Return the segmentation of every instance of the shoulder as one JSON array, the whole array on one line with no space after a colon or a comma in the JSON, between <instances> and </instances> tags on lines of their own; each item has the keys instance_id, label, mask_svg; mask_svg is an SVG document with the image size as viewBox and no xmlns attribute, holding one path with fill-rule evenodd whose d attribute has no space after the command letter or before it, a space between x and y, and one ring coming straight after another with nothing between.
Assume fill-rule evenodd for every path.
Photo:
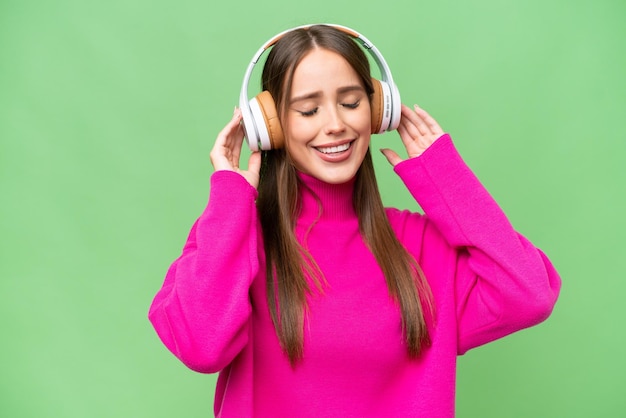
<instances>
[{"instance_id":1,"label":"shoulder","mask_svg":"<svg viewBox=\"0 0 626 418\"><path fill-rule=\"evenodd\" d=\"M416 229L414 228L423 229L427 220L423 214L416 212L412 212L408 210L402 210L388 206L385 210L387 217L393 229L397 232L402 231L407 228Z\"/></svg>"},{"instance_id":2,"label":"shoulder","mask_svg":"<svg viewBox=\"0 0 626 418\"><path fill-rule=\"evenodd\" d=\"M402 210L395 208L384 208L389 222L398 239L404 244L417 241L422 242L424 235L429 233L429 230L433 228L433 226L426 215L420 213L407 210Z\"/></svg>"},{"instance_id":3,"label":"shoulder","mask_svg":"<svg viewBox=\"0 0 626 418\"><path fill-rule=\"evenodd\" d=\"M403 244L411 254L419 260L426 254L448 254L451 248L435 224L430 220L428 216L417 212L412 212L408 210L400 210L396 208L386 208L385 210L390 224L399 241Z\"/></svg>"}]
</instances>

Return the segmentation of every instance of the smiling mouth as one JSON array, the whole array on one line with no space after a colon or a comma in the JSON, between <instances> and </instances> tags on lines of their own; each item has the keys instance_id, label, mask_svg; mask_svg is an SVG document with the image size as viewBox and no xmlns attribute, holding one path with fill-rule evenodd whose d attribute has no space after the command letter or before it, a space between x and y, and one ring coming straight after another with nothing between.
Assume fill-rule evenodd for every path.
<instances>
[{"instance_id":1,"label":"smiling mouth","mask_svg":"<svg viewBox=\"0 0 626 418\"><path fill-rule=\"evenodd\" d=\"M317 148L315 149L324 154L335 154L343 152L348 150L353 142L349 142L344 144L336 146L328 147L315 147Z\"/></svg>"}]
</instances>

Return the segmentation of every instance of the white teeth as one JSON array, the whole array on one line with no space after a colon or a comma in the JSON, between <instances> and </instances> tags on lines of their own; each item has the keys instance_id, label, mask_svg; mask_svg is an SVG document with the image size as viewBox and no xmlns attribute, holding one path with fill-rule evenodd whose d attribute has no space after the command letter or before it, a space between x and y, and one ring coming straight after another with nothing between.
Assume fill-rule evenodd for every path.
<instances>
[{"instance_id":1,"label":"white teeth","mask_svg":"<svg viewBox=\"0 0 626 418\"><path fill-rule=\"evenodd\" d=\"M347 143L342 145L330 147L318 147L317 150L325 154L328 154L341 152L345 151L350 148L350 143Z\"/></svg>"}]
</instances>

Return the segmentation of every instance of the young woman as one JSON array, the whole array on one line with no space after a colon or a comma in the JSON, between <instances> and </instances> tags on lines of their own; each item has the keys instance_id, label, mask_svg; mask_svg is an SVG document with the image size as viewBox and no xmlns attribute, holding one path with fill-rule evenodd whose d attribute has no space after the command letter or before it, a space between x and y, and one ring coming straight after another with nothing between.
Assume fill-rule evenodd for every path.
<instances>
[{"instance_id":1,"label":"young woman","mask_svg":"<svg viewBox=\"0 0 626 418\"><path fill-rule=\"evenodd\" d=\"M225 417L454 417L456 357L472 348L541 322L550 314L560 291L560 279L546 256L514 230L501 210L461 159L449 135L423 109L401 105L398 131L409 158L404 159L390 149L381 150L426 214L384 208L377 188L370 150L377 81L371 78L367 57L346 31L330 26L319 25L287 31L272 47L263 70L263 88L275 101L280 141L270 151L253 151L246 170L238 166L244 135L240 109L217 137L210 159L214 166L209 203L192 228L181 255L171 266L148 314L163 343L189 368L204 373L219 372L215 401L215 415Z\"/></svg>"}]
</instances>

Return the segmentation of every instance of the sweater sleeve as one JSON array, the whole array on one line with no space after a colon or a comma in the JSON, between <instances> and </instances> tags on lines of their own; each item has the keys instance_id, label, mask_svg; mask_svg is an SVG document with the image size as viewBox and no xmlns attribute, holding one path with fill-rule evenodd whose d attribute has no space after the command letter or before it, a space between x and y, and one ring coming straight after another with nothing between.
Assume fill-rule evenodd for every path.
<instances>
[{"instance_id":1,"label":"sweater sleeve","mask_svg":"<svg viewBox=\"0 0 626 418\"><path fill-rule=\"evenodd\" d=\"M149 311L149 318L161 340L169 350L191 369L201 372L210 373L219 371L229 364L248 342L250 310L249 289L258 270L256 214L255 200L257 193L237 172L217 171L211 176L211 190L208 205L192 227L181 254L168 269L163 285L154 298Z\"/></svg>"},{"instance_id":2,"label":"sweater sleeve","mask_svg":"<svg viewBox=\"0 0 626 418\"><path fill-rule=\"evenodd\" d=\"M464 162L458 153L449 135L445 134L436 141L420 156L396 165L395 170L424 211L427 218L457 254L455 267L454 288L457 323L458 353L462 354L470 349L539 323L548 317L552 310L559 294L561 282L559 276L547 257L529 241L514 230L504 213Z\"/></svg>"}]
</instances>

